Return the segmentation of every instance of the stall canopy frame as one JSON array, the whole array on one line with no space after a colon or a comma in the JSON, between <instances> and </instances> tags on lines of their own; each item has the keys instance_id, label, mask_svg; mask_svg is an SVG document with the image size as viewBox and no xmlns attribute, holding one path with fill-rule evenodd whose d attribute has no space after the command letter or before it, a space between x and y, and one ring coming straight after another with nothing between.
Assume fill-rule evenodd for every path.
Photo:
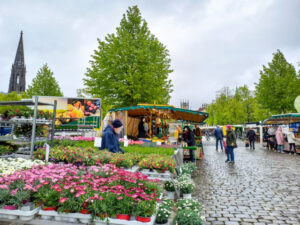
<instances>
[{"instance_id":1,"label":"stall canopy frame","mask_svg":"<svg viewBox=\"0 0 300 225\"><path fill-rule=\"evenodd\" d=\"M266 125L280 125L287 124L296 123L300 122L300 114L296 113L290 113L288 114L284 114L276 115L272 116L264 121L263 124Z\"/></svg>"},{"instance_id":2,"label":"stall canopy frame","mask_svg":"<svg viewBox=\"0 0 300 225\"><path fill-rule=\"evenodd\" d=\"M137 117L141 117L146 115L150 115L152 114L150 110L158 110L167 111L167 112L172 114L172 115L171 119L180 120L184 121L189 122L201 123L208 118L209 114L204 112L189 110L185 109L177 108L173 106L165 105L140 105L136 106L126 107L114 109L109 110L109 112L128 111L128 116Z\"/></svg>"}]
</instances>

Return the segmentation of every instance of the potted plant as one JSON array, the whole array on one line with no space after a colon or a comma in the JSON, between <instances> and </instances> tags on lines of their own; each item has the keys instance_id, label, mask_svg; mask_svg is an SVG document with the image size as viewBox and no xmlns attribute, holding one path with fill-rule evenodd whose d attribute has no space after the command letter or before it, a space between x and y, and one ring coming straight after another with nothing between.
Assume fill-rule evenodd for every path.
<instances>
[{"instance_id":1,"label":"potted plant","mask_svg":"<svg viewBox=\"0 0 300 225\"><path fill-rule=\"evenodd\" d=\"M46 184L41 187L38 190L34 195L35 201L36 204L44 206L43 207L42 209L46 211L56 211L59 204L60 197L60 193L56 190L51 188L49 184Z\"/></svg>"},{"instance_id":2,"label":"potted plant","mask_svg":"<svg viewBox=\"0 0 300 225\"><path fill-rule=\"evenodd\" d=\"M186 176L182 176L178 178L176 184L178 188L181 192L183 194L183 198L188 199L192 198L191 197L191 193L193 192L195 185L192 179Z\"/></svg>"},{"instance_id":3,"label":"potted plant","mask_svg":"<svg viewBox=\"0 0 300 225\"><path fill-rule=\"evenodd\" d=\"M140 222L149 222L151 221L151 217L154 213L155 212L156 202L154 201L142 201L137 204L137 216L136 220Z\"/></svg>"},{"instance_id":4,"label":"potted plant","mask_svg":"<svg viewBox=\"0 0 300 225\"><path fill-rule=\"evenodd\" d=\"M117 197L117 201L118 200L115 207L116 214L116 218L118 219L125 220L130 220L130 214L132 213L133 209L133 198L129 197L125 195L121 195Z\"/></svg>"},{"instance_id":5,"label":"potted plant","mask_svg":"<svg viewBox=\"0 0 300 225\"><path fill-rule=\"evenodd\" d=\"M11 197L7 202L8 206L7 204L8 209L12 206L16 206L14 207L18 208L22 207L24 203L30 199L30 192L26 190L20 189L16 189L11 191Z\"/></svg>"},{"instance_id":6,"label":"potted plant","mask_svg":"<svg viewBox=\"0 0 300 225\"><path fill-rule=\"evenodd\" d=\"M166 181L164 185L165 190L168 192L168 198L170 199L174 199L175 193L175 186L173 182L174 181Z\"/></svg>"},{"instance_id":7,"label":"potted plant","mask_svg":"<svg viewBox=\"0 0 300 225\"><path fill-rule=\"evenodd\" d=\"M159 208L156 214L156 221L155 219L156 224L163 225L167 225L168 223L169 218L172 212L172 208L174 204L173 200L163 200L161 203Z\"/></svg>"},{"instance_id":8,"label":"potted plant","mask_svg":"<svg viewBox=\"0 0 300 225\"><path fill-rule=\"evenodd\" d=\"M194 225L202 225L203 223L203 217L200 217L198 213L191 210L181 210L180 212L179 210L174 219L173 224L177 224Z\"/></svg>"},{"instance_id":9,"label":"potted plant","mask_svg":"<svg viewBox=\"0 0 300 225\"><path fill-rule=\"evenodd\" d=\"M1 208L7 205L10 198L10 192L8 186L7 189L3 187L1 187L0 190L0 208Z\"/></svg>"},{"instance_id":10,"label":"potted plant","mask_svg":"<svg viewBox=\"0 0 300 225\"><path fill-rule=\"evenodd\" d=\"M189 209L189 210L200 213L202 209L200 204L198 200L190 199L182 199L177 202L177 210L180 211L185 209Z\"/></svg>"}]
</instances>

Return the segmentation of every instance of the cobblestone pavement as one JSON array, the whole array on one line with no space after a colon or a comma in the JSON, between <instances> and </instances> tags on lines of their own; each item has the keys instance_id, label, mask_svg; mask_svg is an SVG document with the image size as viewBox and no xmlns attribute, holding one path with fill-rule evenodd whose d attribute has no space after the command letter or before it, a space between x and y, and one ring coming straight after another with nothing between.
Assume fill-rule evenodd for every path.
<instances>
[{"instance_id":1,"label":"cobblestone pavement","mask_svg":"<svg viewBox=\"0 0 300 225\"><path fill-rule=\"evenodd\" d=\"M296 156L271 152L266 152L263 148L258 148L254 151L245 148L242 142L237 145L241 146L235 150L235 164L231 164L225 163L226 158L225 154L215 149L215 141L204 142L204 151L205 155L204 160L197 163L198 168L194 176L196 184L195 195L203 205L203 214L206 218L206 224L226 224L230 225L241 224L300 224L300 155Z\"/></svg>"}]
</instances>

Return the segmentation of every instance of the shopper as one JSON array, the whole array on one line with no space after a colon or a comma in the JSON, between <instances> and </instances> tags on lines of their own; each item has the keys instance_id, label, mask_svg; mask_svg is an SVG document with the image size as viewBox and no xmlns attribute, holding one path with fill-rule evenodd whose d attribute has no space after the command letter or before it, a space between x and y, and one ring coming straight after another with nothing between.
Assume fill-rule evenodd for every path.
<instances>
[{"instance_id":1,"label":"shopper","mask_svg":"<svg viewBox=\"0 0 300 225\"><path fill-rule=\"evenodd\" d=\"M249 140L250 144L250 150L253 149L251 150L255 150L255 146L256 134L254 130L252 129L254 128L250 128L250 129L247 133L247 139Z\"/></svg>"},{"instance_id":2,"label":"shopper","mask_svg":"<svg viewBox=\"0 0 300 225\"><path fill-rule=\"evenodd\" d=\"M146 133L144 125L145 121L145 118L141 118L140 122L138 126L138 138L144 138L146 137Z\"/></svg>"},{"instance_id":3,"label":"shopper","mask_svg":"<svg viewBox=\"0 0 300 225\"><path fill-rule=\"evenodd\" d=\"M202 132L200 128L196 125L194 130L193 131L195 136L197 137L201 137L202 136Z\"/></svg>"},{"instance_id":4,"label":"shopper","mask_svg":"<svg viewBox=\"0 0 300 225\"><path fill-rule=\"evenodd\" d=\"M236 146L236 138L235 134L232 130L231 125L227 125L226 128L227 133L226 138L226 144L227 160L224 162L229 162L234 163L234 149Z\"/></svg>"},{"instance_id":5,"label":"shopper","mask_svg":"<svg viewBox=\"0 0 300 225\"><path fill-rule=\"evenodd\" d=\"M297 150L296 152L295 139L294 141L295 137L295 136L293 132L293 128L290 128L288 132L286 133L288 142L289 144L289 150L290 150L289 154L291 154L292 148L294 148L294 153L296 156Z\"/></svg>"},{"instance_id":6,"label":"shopper","mask_svg":"<svg viewBox=\"0 0 300 225\"><path fill-rule=\"evenodd\" d=\"M271 148L270 141L269 137L270 138L269 134L268 133L268 128L267 128L264 133L263 137L263 141L266 142L267 146L267 147L268 152Z\"/></svg>"},{"instance_id":7,"label":"shopper","mask_svg":"<svg viewBox=\"0 0 300 225\"><path fill-rule=\"evenodd\" d=\"M106 149L113 153L117 153L120 152L124 154L126 152L120 148L119 139L119 134L123 125L121 121L118 119L117 119L112 122L112 125L108 125L104 130L102 136L102 140L100 150L102 150Z\"/></svg>"},{"instance_id":8,"label":"shopper","mask_svg":"<svg viewBox=\"0 0 300 225\"><path fill-rule=\"evenodd\" d=\"M284 153L283 150L284 138L283 134L282 129L283 128L279 127L278 128L275 135L276 136L276 140L277 144L278 152L283 153Z\"/></svg>"},{"instance_id":9,"label":"shopper","mask_svg":"<svg viewBox=\"0 0 300 225\"><path fill-rule=\"evenodd\" d=\"M189 147L194 146L195 146L196 143L195 142L194 134L191 130L189 126L185 126L184 128L184 132L183 137L184 141L188 144ZM195 162L194 151L195 150L189 149L190 156L190 160L191 162Z\"/></svg>"},{"instance_id":10,"label":"shopper","mask_svg":"<svg viewBox=\"0 0 300 225\"><path fill-rule=\"evenodd\" d=\"M223 139L224 135L222 130L218 125L214 132L214 135L216 139L216 151L218 151L218 143L220 142L221 149L223 152Z\"/></svg>"}]
</instances>

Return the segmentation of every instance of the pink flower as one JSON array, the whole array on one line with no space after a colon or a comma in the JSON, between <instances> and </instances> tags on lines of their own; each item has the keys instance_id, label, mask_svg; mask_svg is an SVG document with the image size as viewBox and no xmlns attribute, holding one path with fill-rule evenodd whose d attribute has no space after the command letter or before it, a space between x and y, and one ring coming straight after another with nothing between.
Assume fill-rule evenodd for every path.
<instances>
[{"instance_id":1,"label":"pink flower","mask_svg":"<svg viewBox=\"0 0 300 225\"><path fill-rule=\"evenodd\" d=\"M17 188L11 191L11 195L13 196L17 193L18 189Z\"/></svg>"},{"instance_id":2,"label":"pink flower","mask_svg":"<svg viewBox=\"0 0 300 225\"><path fill-rule=\"evenodd\" d=\"M68 198L64 197L61 197L59 201L60 203L64 203Z\"/></svg>"},{"instance_id":3,"label":"pink flower","mask_svg":"<svg viewBox=\"0 0 300 225\"><path fill-rule=\"evenodd\" d=\"M121 196L116 199L118 200L122 200L124 198Z\"/></svg>"}]
</instances>

